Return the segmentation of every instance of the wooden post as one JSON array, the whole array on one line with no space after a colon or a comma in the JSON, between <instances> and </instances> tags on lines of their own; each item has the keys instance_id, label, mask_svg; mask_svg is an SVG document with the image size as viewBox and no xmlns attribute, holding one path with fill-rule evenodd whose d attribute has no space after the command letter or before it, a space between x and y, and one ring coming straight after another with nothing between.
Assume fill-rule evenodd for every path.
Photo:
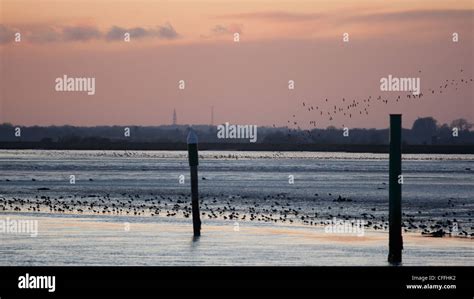
<instances>
[{"instance_id":1,"label":"wooden post","mask_svg":"<svg viewBox=\"0 0 474 299\"><path fill-rule=\"evenodd\" d=\"M399 182L401 171L401 114L390 114L390 135L389 164L389 248L388 261L393 264L398 264L402 262L402 252L403 246L401 220L402 216L401 207L401 182Z\"/></svg>"},{"instance_id":2,"label":"wooden post","mask_svg":"<svg viewBox=\"0 0 474 299\"><path fill-rule=\"evenodd\" d=\"M197 136L192 129L191 129L187 137L187 142L189 163L190 167L191 179L192 208L193 230L195 237L200 236L201 224L199 207L198 184L198 169L197 171L198 163L198 140Z\"/></svg>"}]
</instances>

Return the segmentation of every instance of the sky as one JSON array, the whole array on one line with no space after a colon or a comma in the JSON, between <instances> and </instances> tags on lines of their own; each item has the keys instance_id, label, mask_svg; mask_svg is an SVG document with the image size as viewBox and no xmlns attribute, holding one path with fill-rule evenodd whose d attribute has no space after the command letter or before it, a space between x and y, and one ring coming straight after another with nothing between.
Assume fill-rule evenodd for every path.
<instances>
[{"instance_id":1,"label":"sky","mask_svg":"<svg viewBox=\"0 0 474 299\"><path fill-rule=\"evenodd\" d=\"M474 71L474 9L472 1L397 0L393 1L339 1L217 0L167 1L141 0L65 0L61 1L13 0L0 0L0 123L7 122L17 125L158 125L171 123L174 108L180 124L209 124L214 106L214 123L246 124L264 126L285 126L297 118L297 125L305 128L334 126L387 128L389 113L403 113L403 127L409 127L417 117L433 116L442 124L457 118L465 118L474 123L474 96L472 79ZM420 78L422 99L407 99L407 92L380 91L380 79L389 75L396 77ZM55 90L55 80L62 76L95 78L95 95L78 91L64 92ZM371 107L351 109L351 118L341 113L325 114L354 101L361 102L371 96ZM443 89L445 81L460 83ZM123 41L125 32L130 33L130 42ZM15 42L15 33L21 33L21 42ZM179 89L179 80L185 80L185 89ZM288 80L294 80L294 90L288 88ZM318 111L307 111L308 106L318 107ZM348 33L349 41L343 42L343 33ZM453 33L458 33L458 42L453 42ZM239 34L239 42L234 41L235 33ZM379 96L389 102L376 101Z\"/></svg>"}]
</instances>

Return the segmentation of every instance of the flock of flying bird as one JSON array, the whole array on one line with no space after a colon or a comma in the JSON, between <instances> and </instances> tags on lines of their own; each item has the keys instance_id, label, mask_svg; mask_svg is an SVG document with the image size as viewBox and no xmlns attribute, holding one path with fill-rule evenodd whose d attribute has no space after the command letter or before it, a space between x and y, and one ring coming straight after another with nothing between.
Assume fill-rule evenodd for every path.
<instances>
[{"instance_id":1,"label":"flock of flying bird","mask_svg":"<svg viewBox=\"0 0 474 299\"><path fill-rule=\"evenodd\" d=\"M288 136L302 132L308 137L312 136L311 130L317 128L318 125L326 121L333 122L337 119L348 120L358 117L367 117L371 108L378 104L398 103L404 100L420 100L425 97L443 94L451 90L457 90L473 83L473 78L466 78L464 70L460 69L459 73L461 77L456 79L447 79L435 88L426 88L427 94L420 92L417 96L411 92L404 95L399 95L391 98L387 96L383 97L380 95L374 97L370 96L354 99L350 99L342 97L337 104L332 104L328 98L325 98L322 103L317 105L306 101L302 102L300 107L306 112L311 114L311 119L308 124L300 121L295 113L287 121L286 127ZM341 127L345 127L344 122ZM274 129L277 126L273 124Z\"/></svg>"}]
</instances>

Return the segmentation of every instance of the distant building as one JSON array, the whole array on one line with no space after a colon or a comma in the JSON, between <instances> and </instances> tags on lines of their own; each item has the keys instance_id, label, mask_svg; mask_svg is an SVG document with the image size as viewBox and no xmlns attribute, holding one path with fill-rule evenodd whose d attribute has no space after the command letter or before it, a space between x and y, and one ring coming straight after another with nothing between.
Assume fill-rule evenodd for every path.
<instances>
[{"instance_id":1,"label":"distant building","mask_svg":"<svg viewBox=\"0 0 474 299\"><path fill-rule=\"evenodd\" d=\"M173 112L173 119L172 123L173 125L177 125L177 118L176 109L174 109Z\"/></svg>"}]
</instances>

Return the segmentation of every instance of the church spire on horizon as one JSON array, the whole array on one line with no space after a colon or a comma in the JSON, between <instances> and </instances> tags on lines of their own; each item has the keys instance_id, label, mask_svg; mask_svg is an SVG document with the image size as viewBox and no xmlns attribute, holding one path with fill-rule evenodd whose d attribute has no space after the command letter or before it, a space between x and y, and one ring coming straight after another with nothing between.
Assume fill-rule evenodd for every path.
<instances>
[{"instance_id":1,"label":"church spire on horizon","mask_svg":"<svg viewBox=\"0 0 474 299\"><path fill-rule=\"evenodd\" d=\"M177 125L177 118L176 109L174 109L173 112L173 120L172 124L175 125Z\"/></svg>"}]
</instances>

